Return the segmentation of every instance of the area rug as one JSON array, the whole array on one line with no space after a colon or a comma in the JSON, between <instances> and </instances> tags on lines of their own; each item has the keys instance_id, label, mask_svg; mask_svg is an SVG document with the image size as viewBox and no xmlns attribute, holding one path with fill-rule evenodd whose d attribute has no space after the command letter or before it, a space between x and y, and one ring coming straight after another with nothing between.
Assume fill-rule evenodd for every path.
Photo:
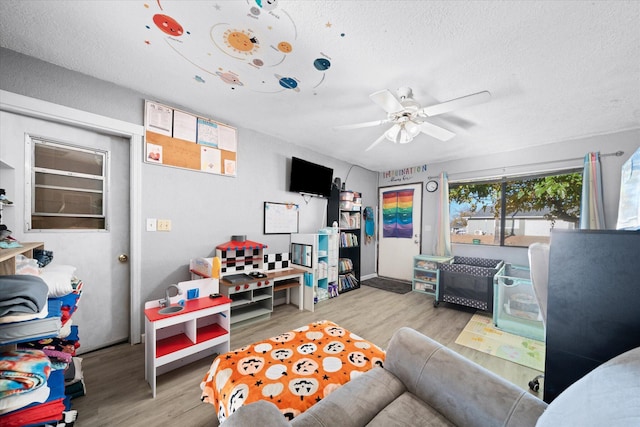
<instances>
[{"instance_id":1,"label":"area rug","mask_svg":"<svg viewBox=\"0 0 640 427\"><path fill-rule=\"evenodd\" d=\"M475 313L468 323L455 341L456 343L521 365L526 366L539 371L544 372L545 344L542 342L523 337L502 331L494 327L492 318L489 316Z\"/></svg>"},{"instance_id":2,"label":"area rug","mask_svg":"<svg viewBox=\"0 0 640 427\"><path fill-rule=\"evenodd\" d=\"M394 279L388 278L378 277L363 280L360 284L399 294L406 294L412 290L412 286L411 282L402 281Z\"/></svg>"}]
</instances>

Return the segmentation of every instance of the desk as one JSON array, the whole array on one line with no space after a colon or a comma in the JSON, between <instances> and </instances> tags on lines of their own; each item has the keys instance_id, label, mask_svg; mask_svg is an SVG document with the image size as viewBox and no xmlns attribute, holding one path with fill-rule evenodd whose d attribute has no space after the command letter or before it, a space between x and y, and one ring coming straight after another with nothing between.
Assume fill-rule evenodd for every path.
<instances>
[{"instance_id":1,"label":"desk","mask_svg":"<svg viewBox=\"0 0 640 427\"><path fill-rule=\"evenodd\" d=\"M290 304L292 295L293 293L293 299L297 301L297 305L300 311L303 311L304 277L304 271L294 268L278 272L267 273L268 278L274 283L274 293L281 290L286 290L286 304Z\"/></svg>"}]
</instances>

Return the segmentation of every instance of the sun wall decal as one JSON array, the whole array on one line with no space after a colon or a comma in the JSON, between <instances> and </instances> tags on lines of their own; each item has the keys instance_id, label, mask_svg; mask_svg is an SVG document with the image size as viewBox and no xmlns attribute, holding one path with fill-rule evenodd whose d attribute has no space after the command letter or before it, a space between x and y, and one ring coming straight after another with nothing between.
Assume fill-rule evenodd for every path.
<instances>
[{"instance_id":1,"label":"sun wall decal","mask_svg":"<svg viewBox=\"0 0 640 427\"><path fill-rule=\"evenodd\" d=\"M223 33L222 37L227 48L238 54L252 55L259 50L259 44L255 35L246 30L228 29Z\"/></svg>"}]
</instances>

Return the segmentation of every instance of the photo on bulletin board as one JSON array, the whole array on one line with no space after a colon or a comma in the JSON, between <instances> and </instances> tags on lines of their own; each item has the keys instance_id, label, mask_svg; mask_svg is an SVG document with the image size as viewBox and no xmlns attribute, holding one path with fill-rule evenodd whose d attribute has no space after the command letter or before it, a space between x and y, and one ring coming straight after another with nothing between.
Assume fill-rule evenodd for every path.
<instances>
[{"instance_id":1,"label":"photo on bulletin board","mask_svg":"<svg viewBox=\"0 0 640 427\"><path fill-rule=\"evenodd\" d=\"M264 202L264 234L282 234L299 233L299 206L291 203L284 203Z\"/></svg>"}]
</instances>

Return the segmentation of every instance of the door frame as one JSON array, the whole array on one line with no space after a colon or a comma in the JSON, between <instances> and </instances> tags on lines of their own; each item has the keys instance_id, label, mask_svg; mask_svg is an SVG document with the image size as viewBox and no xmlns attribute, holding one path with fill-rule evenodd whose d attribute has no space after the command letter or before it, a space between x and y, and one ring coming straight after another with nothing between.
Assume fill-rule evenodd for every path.
<instances>
[{"instance_id":1,"label":"door frame","mask_svg":"<svg viewBox=\"0 0 640 427\"><path fill-rule=\"evenodd\" d=\"M57 123L99 132L128 139L130 143L130 220L130 240L129 244L130 260L130 344L137 344L141 342L141 303L140 299L141 273L140 257L141 253L142 212L141 205L141 175L142 165L138 155L142 153L144 130L143 126L130 123L107 117L2 90L0 90L0 111L18 114L23 116L42 119Z\"/></svg>"}]
</instances>

